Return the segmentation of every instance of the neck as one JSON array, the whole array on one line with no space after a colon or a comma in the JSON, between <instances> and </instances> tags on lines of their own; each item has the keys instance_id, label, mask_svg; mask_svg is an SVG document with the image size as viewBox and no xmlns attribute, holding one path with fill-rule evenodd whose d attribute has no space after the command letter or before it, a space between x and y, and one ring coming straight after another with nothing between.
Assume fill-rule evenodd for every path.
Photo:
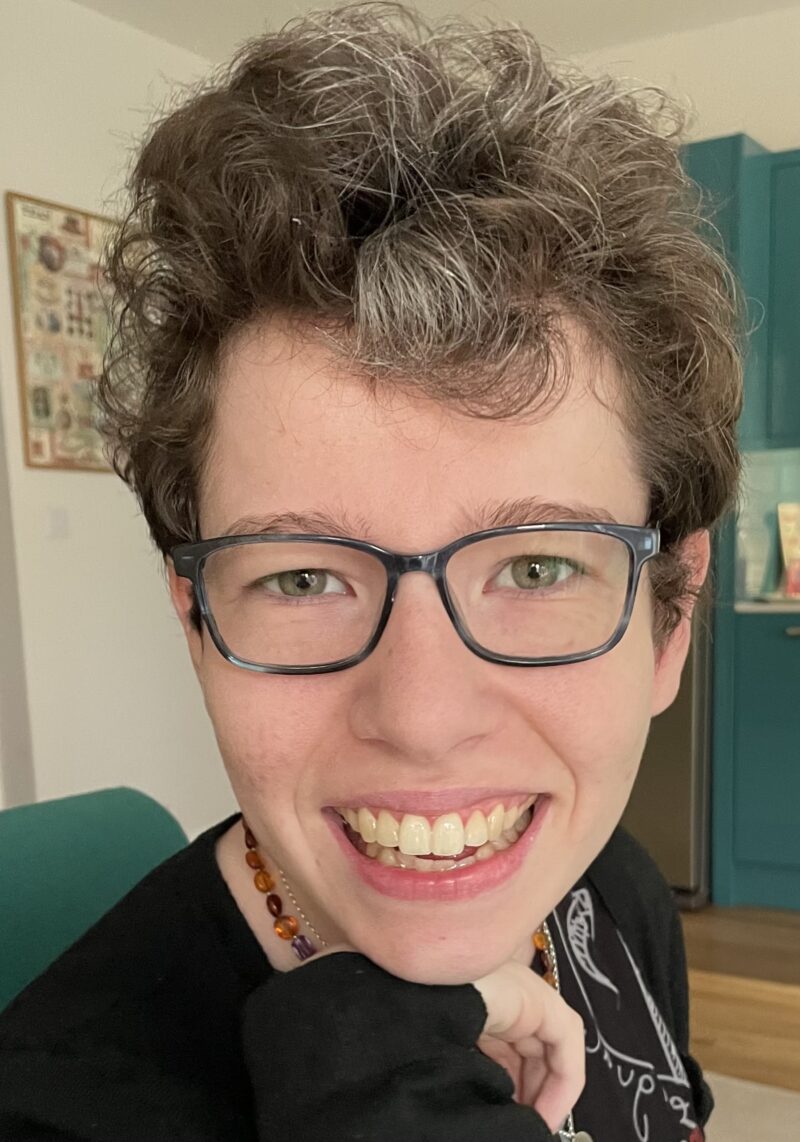
<instances>
[{"instance_id":1,"label":"neck","mask_svg":"<svg viewBox=\"0 0 800 1142\"><path fill-rule=\"evenodd\" d=\"M300 963L287 942L278 938L273 928L273 918L266 909L263 895L254 888L251 871L243 860L242 822L238 821L217 840L215 848L216 860L222 876L238 908L273 968L278 971L285 972L298 967Z\"/></svg>"}]
</instances>

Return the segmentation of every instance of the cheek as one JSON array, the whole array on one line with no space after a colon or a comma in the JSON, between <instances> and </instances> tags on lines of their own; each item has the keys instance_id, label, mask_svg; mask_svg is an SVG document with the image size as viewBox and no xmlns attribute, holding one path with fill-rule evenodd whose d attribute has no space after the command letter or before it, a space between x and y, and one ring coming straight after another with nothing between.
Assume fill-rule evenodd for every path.
<instances>
[{"instance_id":1,"label":"cheek","mask_svg":"<svg viewBox=\"0 0 800 1142\"><path fill-rule=\"evenodd\" d=\"M204 671L201 680L206 706L228 776L239 800L247 802L269 791L270 798L293 797L305 780L312 781L315 770L315 759L324 762L320 747L321 731L331 718L325 693L314 680L274 675L260 675L222 663L222 667Z\"/></svg>"},{"instance_id":2,"label":"cheek","mask_svg":"<svg viewBox=\"0 0 800 1142\"><path fill-rule=\"evenodd\" d=\"M575 824L590 830L593 822L612 818L615 825L624 808L637 773L649 729L654 675L653 646L648 622L633 621L618 647L597 659L568 668L560 703L562 747L559 751L567 766L573 783Z\"/></svg>"},{"instance_id":3,"label":"cheek","mask_svg":"<svg viewBox=\"0 0 800 1142\"><path fill-rule=\"evenodd\" d=\"M653 646L649 626L632 625L617 648L606 656L601 669L605 676L599 680L597 705L595 712L598 727L596 761L584 775L584 786L587 793L606 804L616 824L626 805L638 771L650 727L654 672Z\"/></svg>"}]
</instances>

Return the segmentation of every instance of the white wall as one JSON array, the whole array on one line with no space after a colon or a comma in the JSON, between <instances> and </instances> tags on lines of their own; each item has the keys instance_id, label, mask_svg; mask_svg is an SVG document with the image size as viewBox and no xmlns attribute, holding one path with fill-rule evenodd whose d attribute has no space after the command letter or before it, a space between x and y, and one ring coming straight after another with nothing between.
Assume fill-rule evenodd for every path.
<instances>
[{"instance_id":1,"label":"white wall","mask_svg":"<svg viewBox=\"0 0 800 1142\"><path fill-rule=\"evenodd\" d=\"M591 53L580 60L590 71L604 71L653 83L689 100L698 115L690 134L697 139L745 132L772 151L800 147L800 8L788 8L680 34L642 40Z\"/></svg>"},{"instance_id":2,"label":"white wall","mask_svg":"<svg viewBox=\"0 0 800 1142\"><path fill-rule=\"evenodd\" d=\"M191 836L235 808L177 623L171 612L159 560L153 551L134 498L116 476L99 473L32 470L23 465L5 229L1 227L0 364L2 410L24 660L10 663L0 655L0 685L6 684L6 701L0 708L7 730L0 740L4 802L23 800L32 775L37 800L118 784L129 784L152 794L174 812ZM0 187L103 213L121 179L130 143L173 80L188 81L207 70L206 61L65 0L0 0ZM30 775L19 695L21 676L26 684L30 718ZM54 511L66 520L66 535L51 536ZM5 597L3 631L13 631L10 601ZM9 696L8 685L16 678L18 694ZM8 542L8 519L0 544Z\"/></svg>"}]
</instances>

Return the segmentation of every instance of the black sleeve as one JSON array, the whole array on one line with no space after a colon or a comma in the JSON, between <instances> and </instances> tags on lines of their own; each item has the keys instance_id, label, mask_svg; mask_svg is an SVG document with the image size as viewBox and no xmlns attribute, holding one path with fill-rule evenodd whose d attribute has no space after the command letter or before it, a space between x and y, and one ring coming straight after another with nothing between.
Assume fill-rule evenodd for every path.
<instances>
[{"instance_id":1,"label":"black sleeve","mask_svg":"<svg viewBox=\"0 0 800 1142\"><path fill-rule=\"evenodd\" d=\"M243 1012L243 1048L254 1092L259 1141L295 1137L307 1142L465 1142L551 1142L552 1135L536 1111L513 1102L513 1085L506 1071L475 1046L487 1014L480 992L469 984L458 986L420 985L395 978L358 953L340 953L310 962L298 970L276 975L250 995Z\"/></svg>"},{"instance_id":2,"label":"black sleeve","mask_svg":"<svg viewBox=\"0 0 800 1142\"><path fill-rule=\"evenodd\" d=\"M104 1065L50 1049L9 1049L0 1052L0 1142L145 1142L187 1142L207 1137L194 1121L185 1131L178 1115L173 1114L171 1104L186 1107L186 1092L172 1086L166 1077L151 1069L145 1061L120 1057L117 1061L107 1056Z\"/></svg>"}]
</instances>

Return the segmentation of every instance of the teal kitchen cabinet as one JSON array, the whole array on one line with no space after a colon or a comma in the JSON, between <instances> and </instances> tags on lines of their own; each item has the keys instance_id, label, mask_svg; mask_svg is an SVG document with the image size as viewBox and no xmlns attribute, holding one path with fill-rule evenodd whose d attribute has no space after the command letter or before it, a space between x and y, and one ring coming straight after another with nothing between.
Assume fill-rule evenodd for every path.
<instances>
[{"instance_id":1,"label":"teal kitchen cabinet","mask_svg":"<svg viewBox=\"0 0 800 1142\"><path fill-rule=\"evenodd\" d=\"M739 222L737 264L749 302L750 335L745 384L745 408L740 427L740 444L747 450L800 447L800 149L788 152L751 154L743 160L739 190Z\"/></svg>"},{"instance_id":2,"label":"teal kitchen cabinet","mask_svg":"<svg viewBox=\"0 0 800 1142\"><path fill-rule=\"evenodd\" d=\"M769 445L776 447L800 447L800 150L773 156L771 167L770 292L767 306L768 358L766 432Z\"/></svg>"},{"instance_id":3,"label":"teal kitchen cabinet","mask_svg":"<svg viewBox=\"0 0 800 1142\"><path fill-rule=\"evenodd\" d=\"M711 900L724 906L736 903L733 869L732 837L733 833L733 771L734 739L732 715L734 704L735 657L734 599L735 595L735 520L731 513L722 523L714 538L712 553L712 577L714 585L714 603L709 614L712 641L711 772L710 782L711 822ZM687 173L703 190L706 201L704 213L712 218L714 228L708 236L722 251L736 271L740 272L740 244L742 213L740 186L745 156L763 151L752 141L741 134L689 144L683 149L682 160Z\"/></svg>"},{"instance_id":4,"label":"teal kitchen cabinet","mask_svg":"<svg viewBox=\"0 0 800 1142\"><path fill-rule=\"evenodd\" d=\"M740 446L745 450L800 447L800 150L770 153L746 135L741 134L689 144L683 151L684 166L691 177L704 189L714 228L710 237L722 247L742 283L747 310L748 342L745 375L745 404L739 427Z\"/></svg>"},{"instance_id":5,"label":"teal kitchen cabinet","mask_svg":"<svg viewBox=\"0 0 800 1142\"><path fill-rule=\"evenodd\" d=\"M740 187L745 158L753 154L767 153L755 141L742 134L690 143L682 148L681 156L684 168L692 180L702 188L705 202L704 214L713 224L706 234L716 246L720 247L733 266L738 268L742 216Z\"/></svg>"},{"instance_id":6,"label":"teal kitchen cabinet","mask_svg":"<svg viewBox=\"0 0 800 1142\"><path fill-rule=\"evenodd\" d=\"M735 608L735 519L731 513L716 533L713 551L714 605L712 609L711 894L714 903L800 908L800 634L800 614L768 612L743 613ZM740 445L747 450L800 446L800 150L773 155L743 134L691 144L684 149L683 162L690 176L704 189L714 226L711 237L724 251L742 283L751 331L747 346L744 409L739 428Z\"/></svg>"},{"instance_id":7,"label":"teal kitchen cabinet","mask_svg":"<svg viewBox=\"0 0 800 1142\"><path fill-rule=\"evenodd\" d=\"M723 773L713 775L713 797L719 801L714 824L723 819L727 825L722 835L715 836L714 859L724 861L723 876L714 876L717 903L800 909L800 611L793 613L737 613L733 614L734 640L733 703L732 714L733 765Z\"/></svg>"}]
</instances>

